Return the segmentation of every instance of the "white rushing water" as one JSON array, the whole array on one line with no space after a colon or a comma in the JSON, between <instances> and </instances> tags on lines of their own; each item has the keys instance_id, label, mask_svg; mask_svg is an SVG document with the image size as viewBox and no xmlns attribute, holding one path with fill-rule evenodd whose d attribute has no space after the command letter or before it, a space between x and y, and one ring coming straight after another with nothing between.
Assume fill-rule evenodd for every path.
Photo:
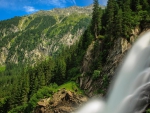
<instances>
[{"instance_id":1,"label":"white rushing water","mask_svg":"<svg viewBox=\"0 0 150 113\"><path fill-rule=\"evenodd\" d=\"M146 108L150 102L149 103L150 97L150 31L148 31L139 36L139 37L137 41L129 52L124 61L122 65L118 70L117 75L115 75L115 78L109 89L109 92L107 100L105 102L101 100L93 100L85 105L78 111L75 113L142 113Z\"/></svg>"}]
</instances>

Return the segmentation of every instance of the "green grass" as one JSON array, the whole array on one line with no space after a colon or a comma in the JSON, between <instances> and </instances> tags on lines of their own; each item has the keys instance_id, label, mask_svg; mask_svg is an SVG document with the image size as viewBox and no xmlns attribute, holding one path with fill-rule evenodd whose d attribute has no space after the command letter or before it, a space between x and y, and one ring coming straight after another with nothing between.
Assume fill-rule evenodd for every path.
<instances>
[{"instance_id":1,"label":"green grass","mask_svg":"<svg viewBox=\"0 0 150 113\"><path fill-rule=\"evenodd\" d=\"M0 72L1 72L5 71L6 67L7 66L0 66Z\"/></svg>"},{"instance_id":2,"label":"green grass","mask_svg":"<svg viewBox=\"0 0 150 113\"><path fill-rule=\"evenodd\" d=\"M57 88L58 90L61 89L65 88L65 89L70 91L75 92L78 94L84 94L82 90L80 90L78 86L75 82L69 81L71 82L68 82L62 85Z\"/></svg>"}]
</instances>

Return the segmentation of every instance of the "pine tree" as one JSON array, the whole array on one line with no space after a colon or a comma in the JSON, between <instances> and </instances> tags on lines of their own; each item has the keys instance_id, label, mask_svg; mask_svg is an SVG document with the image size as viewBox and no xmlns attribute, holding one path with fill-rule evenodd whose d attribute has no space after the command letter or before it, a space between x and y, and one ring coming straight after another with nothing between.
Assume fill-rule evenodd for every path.
<instances>
[{"instance_id":1,"label":"pine tree","mask_svg":"<svg viewBox=\"0 0 150 113\"><path fill-rule=\"evenodd\" d=\"M138 10L139 4L140 6L139 0L131 0L131 5L130 6L133 12L134 10L134 12L138 11Z\"/></svg>"},{"instance_id":2,"label":"pine tree","mask_svg":"<svg viewBox=\"0 0 150 113\"><path fill-rule=\"evenodd\" d=\"M114 26L115 32L115 36L118 37L122 36L123 31L122 30L123 19L121 18L123 18L122 15L122 9L119 9L117 12L116 16L115 17L115 28Z\"/></svg>"},{"instance_id":3,"label":"pine tree","mask_svg":"<svg viewBox=\"0 0 150 113\"><path fill-rule=\"evenodd\" d=\"M27 74L25 73L23 82L22 87L23 99L23 103L25 103L29 100L28 96L29 90L29 74Z\"/></svg>"},{"instance_id":4,"label":"pine tree","mask_svg":"<svg viewBox=\"0 0 150 113\"><path fill-rule=\"evenodd\" d=\"M107 4L106 15L106 33L108 38L109 36L109 41L112 41L113 39L114 31L113 27L114 28L115 14L115 0L109 0Z\"/></svg>"},{"instance_id":5,"label":"pine tree","mask_svg":"<svg viewBox=\"0 0 150 113\"><path fill-rule=\"evenodd\" d=\"M140 0L140 3L142 7L142 10L148 10L149 9L149 5L148 1L150 0L146 1L148 0Z\"/></svg>"},{"instance_id":6,"label":"pine tree","mask_svg":"<svg viewBox=\"0 0 150 113\"><path fill-rule=\"evenodd\" d=\"M54 72L55 63L52 58L50 58L47 63L47 67L46 65L47 69L45 71L45 79L46 85L49 85L51 83L51 79L52 79L54 75L53 71Z\"/></svg>"},{"instance_id":7,"label":"pine tree","mask_svg":"<svg viewBox=\"0 0 150 113\"><path fill-rule=\"evenodd\" d=\"M45 76L43 72L40 76L40 83L41 81L40 86L41 87L45 86L46 82L45 84Z\"/></svg>"},{"instance_id":8,"label":"pine tree","mask_svg":"<svg viewBox=\"0 0 150 113\"><path fill-rule=\"evenodd\" d=\"M131 32L131 28L133 28L133 24L132 26L133 20L132 15L132 11L130 7L130 0L126 0L124 3L123 8L123 24L122 28L124 35L125 38L129 38L129 36Z\"/></svg>"},{"instance_id":9,"label":"pine tree","mask_svg":"<svg viewBox=\"0 0 150 113\"><path fill-rule=\"evenodd\" d=\"M99 6L98 0L94 0L94 4L92 18L92 23L91 21L92 25L91 28L92 32L96 39L97 37L98 39L98 35L100 35L101 25L101 21L102 11L100 7Z\"/></svg>"}]
</instances>

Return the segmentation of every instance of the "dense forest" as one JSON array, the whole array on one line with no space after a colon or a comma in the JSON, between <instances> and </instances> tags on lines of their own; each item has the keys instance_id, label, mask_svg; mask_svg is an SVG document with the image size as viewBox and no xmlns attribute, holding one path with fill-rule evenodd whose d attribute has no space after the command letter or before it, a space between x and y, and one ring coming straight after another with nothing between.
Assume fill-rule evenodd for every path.
<instances>
[{"instance_id":1,"label":"dense forest","mask_svg":"<svg viewBox=\"0 0 150 113\"><path fill-rule=\"evenodd\" d=\"M21 112L28 113L32 112L37 103L39 99L49 97L61 87L65 84L73 85L74 88L79 86L76 81L80 75L81 77L82 70L81 68L83 60L85 54L87 49L92 42L94 42L93 59L92 65L88 73L83 73L87 76L92 76L94 80L99 76L104 64L105 64L107 55L109 51L113 46L113 42L117 37L122 37L130 41L129 38L132 34L131 30L139 26L142 30L150 28L150 0L108 0L107 6L105 9L101 9L99 6L98 0L94 0L92 19L90 24L84 33L80 38L79 42L76 43L70 47L61 49L63 50L55 57L52 56L41 62L35 63L37 64L33 66L27 65L26 66L19 64L15 66L10 64L5 65L6 70L0 69L0 113L17 113ZM103 87L107 87L109 82L107 79L107 76L103 76L104 78ZM34 29L24 33L38 32L38 29ZM18 17L14 19L14 23L20 18ZM79 92L76 93L80 93L84 94L84 90ZM46 26L46 21L41 27ZM30 44L27 46L34 46L34 44ZM34 23L30 23L33 27ZM5 24L3 25L9 25L9 23ZM97 92L100 93L106 93L104 92ZM40 22L40 19L36 20ZM32 50L32 47L28 48ZM45 17L48 19L50 17Z\"/></svg>"}]
</instances>

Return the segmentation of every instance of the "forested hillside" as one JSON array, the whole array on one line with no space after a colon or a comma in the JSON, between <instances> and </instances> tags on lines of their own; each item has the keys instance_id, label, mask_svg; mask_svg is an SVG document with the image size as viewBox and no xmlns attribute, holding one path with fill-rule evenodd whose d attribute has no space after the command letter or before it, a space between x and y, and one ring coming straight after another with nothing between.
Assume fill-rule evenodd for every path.
<instances>
[{"instance_id":1,"label":"forested hillside","mask_svg":"<svg viewBox=\"0 0 150 113\"><path fill-rule=\"evenodd\" d=\"M74 6L69 8L59 9L55 9L48 11L40 11L34 14L22 17L15 17L8 20L0 21L0 52L1 50L0 59L0 96L1 102L0 106L1 110L0 112L7 112L11 109L21 105L24 108L17 108L21 110L25 108L30 99L37 91L45 86L48 86L52 84L56 84L60 85L67 81L71 79L72 75L68 76L66 75L66 71L68 67L66 64L70 62L72 55L81 36L84 32L89 24L91 20L92 6L85 7L83 8ZM49 92L53 92L54 89L57 91L55 88L51 87ZM32 107L25 112L30 112ZM38 99L43 98L45 94L41 97L38 97ZM35 107L37 99L34 106Z\"/></svg>"},{"instance_id":2,"label":"forested hillside","mask_svg":"<svg viewBox=\"0 0 150 113\"><path fill-rule=\"evenodd\" d=\"M51 53L50 57L47 57L44 61L38 62L33 66L27 65L23 67L19 65L13 67L9 64L5 69L1 66L0 81L1 86L0 91L0 107L1 113L6 113L9 111L10 113L21 112L29 113L33 111L36 106L38 101L42 98L49 98L61 88L65 88L79 95L83 95L92 96L96 94L105 95L108 86L112 77L109 74L109 69L105 70L105 66L107 65L108 61L108 57L111 56L111 51L116 45L120 45L115 41L121 38L125 40L130 43L133 35L136 41L136 37L133 33L134 29L139 29L140 33L145 30L150 28L150 0L108 0L107 6L104 10L98 5L98 0L94 0L93 10L91 23L89 25L86 23L90 21L90 17L86 18L88 16L86 14L78 17L79 18L74 18L74 13L70 16L62 19L62 17L59 18L50 16L44 16L48 14L46 13L40 12L37 14L26 17L21 18L17 17L10 21L14 21L14 24L9 24L9 20L2 22L5 26L11 26L1 32L2 39L5 43L6 47L14 47L16 55L17 48L21 45L26 44L24 40L29 39L28 45L24 45L17 54L25 53L24 47L29 47L26 51L32 51L35 46L33 45L38 45L40 41L49 37L55 37L49 41L51 47L53 40L58 41L59 36L62 36L65 30L71 29L71 34L75 33L72 26L88 26L84 33L80 38L76 35L79 41L68 46L64 48L62 45L67 43L68 45L67 39L71 42L69 37L62 41L61 45L62 49L58 52ZM43 27L42 31L45 35L37 34L40 32L34 32L41 29ZM48 26L47 21L42 21L45 19L53 19ZM22 37L27 37L23 40L18 42L16 41ZM43 47L41 51L47 50L46 46L38 46ZM12 56L9 56L6 61L11 61ZM16 60L23 62L23 57L17 57L21 60ZM46 45L48 41L46 40L41 43ZM17 35L9 37L9 34L17 34ZM15 29L15 25L19 25L17 24L20 23L18 28ZM117 64L110 63L111 66L116 66ZM82 22L80 24L80 20L85 20ZM14 44L19 44L19 46L15 46ZM61 12L61 10L57 10L55 11ZM10 42L14 46L10 46ZM47 27L52 25L54 27ZM4 47L2 50L6 51ZM115 54L121 54L116 52L115 52ZM13 27L13 30L9 29ZM14 55L12 52L10 55ZM53 50L58 50L54 48ZM58 19L56 22L56 18ZM78 23L74 23L77 21ZM20 24L25 23L27 24Z\"/></svg>"},{"instance_id":3,"label":"forested hillside","mask_svg":"<svg viewBox=\"0 0 150 113\"><path fill-rule=\"evenodd\" d=\"M83 36L82 47L85 51L86 50L83 58L80 70L81 75L78 79L78 83L79 83L81 88L84 89L85 93L90 96L97 94L105 95L106 92L109 84L114 74L116 68L125 54L127 50L131 47L132 43L137 39L138 35L144 31L149 29L150 27L150 14L149 16L150 9L150 2L146 0L145 1L139 0L138 1L130 0L125 1L121 0L108 0L107 7L105 10L101 10L98 5L98 1L94 0L94 4L93 13L91 24L84 34ZM84 40L88 40L87 42Z\"/></svg>"},{"instance_id":4,"label":"forested hillside","mask_svg":"<svg viewBox=\"0 0 150 113\"><path fill-rule=\"evenodd\" d=\"M16 17L12 19L6 20L0 22L0 49L1 53L0 58L0 65L18 64L18 65L25 64L34 64L38 61L44 59L45 59L50 56L56 56L63 48L68 47L69 47L78 41L80 36L81 36L87 27L91 20L92 6L87 7L83 8L77 7L74 7L76 6L64 9L55 9L48 11L40 11L34 14L28 16L20 17Z\"/></svg>"}]
</instances>

